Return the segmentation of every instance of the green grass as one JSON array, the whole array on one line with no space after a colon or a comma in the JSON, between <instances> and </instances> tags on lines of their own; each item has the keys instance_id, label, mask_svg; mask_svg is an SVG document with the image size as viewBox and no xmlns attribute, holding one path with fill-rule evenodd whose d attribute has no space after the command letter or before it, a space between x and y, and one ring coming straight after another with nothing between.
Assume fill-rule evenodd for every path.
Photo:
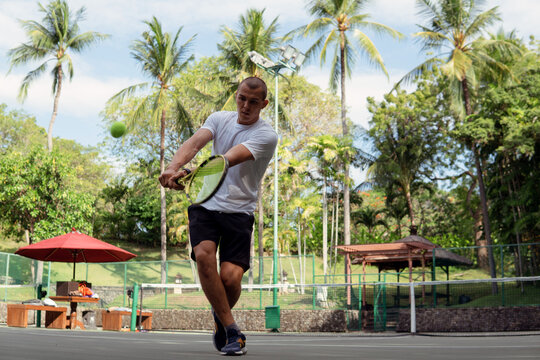
<instances>
[{"instance_id":1,"label":"green grass","mask_svg":"<svg viewBox=\"0 0 540 360\"><path fill-rule=\"evenodd\" d=\"M529 284L524 284L522 293L521 287L516 283L505 283L503 287L500 283L498 286L498 294L491 294L491 284L487 284L487 290L480 296L465 304L454 305L456 307L486 307L509 306L517 306L540 305L540 286L537 286Z\"/></svg>"}]
</instances>

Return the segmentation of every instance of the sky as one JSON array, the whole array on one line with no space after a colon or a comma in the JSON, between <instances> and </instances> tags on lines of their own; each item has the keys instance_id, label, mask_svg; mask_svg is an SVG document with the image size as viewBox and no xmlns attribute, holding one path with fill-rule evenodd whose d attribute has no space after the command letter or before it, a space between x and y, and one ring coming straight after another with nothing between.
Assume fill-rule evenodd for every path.
<instances>
[{"instance_id":1,"label":"sky","mask_svg":"<svg viewBox=\"0 0 540 360\"><path fill-rule=\"evenodd\" d=\"M53 131L54 136L72 139L86 146L96 146L104 139L106 130L103 126L100 114L109 98L120 90L134 84L149 81L142 74L136 61L131 57L129 47L147 27L143 22L155 15L161 23L164 31L174 33L182 25L180 44L196 34L196 38L191 49L197 58L218 54L217 44L224 40L219 30L223 26L236 28L240 16L249 8L264 9L267 23L278 16L279 36L312 20L305 9L305 1L301 0L88 0L66 0L73 11L85 6L87 18L79 24L82 31L95 31L110 34L110 38L87 49L80 54L72 54L75 71L73 81L64 83L60 100L58 114ZM410 35L419 29L415 26L422 23L415 6L415 0L371 0L362 12L370 14L370 20L387 25L403 33L407 37L401 41L373 34L369 34L385 61L390 78L360 59L355 66L353 76L346 81L348 114L353 122L368 128L369 114L366 108L366 98L370 96L380 100L400 78L424 60L419 46ZM27 100L23 103L17 102L17 94L23 77L40 63L33 63L10 70L7 51L27 41L18 20L42 20L36 0L0 0L0 104L6 103L9 110L19 110L36 117L37 124L47 129L51 116L53 103L51 91L52 81L48 72L30 86ZM484 5L485 10L498 5L502 21L492 31L496 31L502 24L505 31L516 29L518 36L527 39L531 34L540 39L540 28L537 24L540 13L540 0L487 0ZM312 61L303 65L299 73L324 90L328 87L329 72L327 67L320 68L318 61ZM301 50L308 50L309 40L294 41L290 44Z\"/></svg>"}]
</instances>

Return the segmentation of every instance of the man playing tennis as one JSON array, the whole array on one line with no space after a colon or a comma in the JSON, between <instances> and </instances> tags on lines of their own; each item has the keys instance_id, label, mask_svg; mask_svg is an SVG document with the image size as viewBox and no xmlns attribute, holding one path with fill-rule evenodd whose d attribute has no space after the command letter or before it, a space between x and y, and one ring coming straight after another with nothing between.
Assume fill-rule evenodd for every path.
<instances>
[{"instance_id":1,"label":"man playing tennis","mask_svg":"<svg viewBox=\"0 0 540 360\"><path fill-rule=\"evenodd\" d=\"M241 282L244 272L249 269L250 247L259 184L272 157L278 140L276 133L269 124L259 118L260 112L268 105L266 84L260 78L250 77L242 81L235 96L237 107L237 112L222 111L211 114L200 129L177 150L171 162L158 179L164 187L180 190L183 186L176 184L176 179L187 175L186 171L181 169L209 142L213 140L212 154L222 154L227 158L230 167L223 183L215 195L201 205L190 206L188 210L190 235L193 252L191 256L196 260L202 288L213 309L215 328L213 338L216 349L225 355L244 355L247 351L245 345L246 339L235 322L231 310L239 299L241 291ZM220 269L218 274L216 254L219 247Z\"/></svg>"}]
</instances>

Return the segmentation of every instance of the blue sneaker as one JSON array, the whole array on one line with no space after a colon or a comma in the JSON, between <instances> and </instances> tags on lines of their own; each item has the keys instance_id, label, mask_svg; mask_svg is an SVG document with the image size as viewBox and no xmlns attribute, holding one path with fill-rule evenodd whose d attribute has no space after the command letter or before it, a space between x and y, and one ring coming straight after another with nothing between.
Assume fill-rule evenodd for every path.
<instances>
[{"instance_id":1,"label":"blue sneaker","mask_svg":"<svg viewBox=\"0 0 540 360\"><path fill-rule=\"evenodd\" d=\"M246 338L241 332L234 329L228 329L227 332L227 343L221 350L222 355L234 356L238 356L243 355L247 353L246 342Z\"/></svg>"},{"instance_id":2,"label":"blue sneaker","mask_svg":"<svg viewBox=\"0 0 540 360\"><path fill-rule=\"evenodd\" d=\"M212 308L212 313L215 323L214 331L213 336L213 343L216 349L219 351L227 344L227 334L225 329L221 322L217 316L213 309Z\"/></svg>"}]
</instances>

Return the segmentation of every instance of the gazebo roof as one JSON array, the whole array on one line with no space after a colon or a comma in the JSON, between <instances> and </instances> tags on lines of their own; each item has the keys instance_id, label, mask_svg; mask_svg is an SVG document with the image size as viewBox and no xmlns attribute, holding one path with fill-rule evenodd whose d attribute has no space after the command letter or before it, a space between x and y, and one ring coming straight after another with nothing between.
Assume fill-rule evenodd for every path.
<instances>
[{"instance_id":1,"label":"gazebo roof","mask_svg":"<svg viewBox=\"0 0 540 360\"><path fill-rule=\"evenodd\" d=\"M394 270L399 271L409 266L409 260L411 260L413 267L432 262L435 253L435 261L437 266L464 265L469 266L473 264L469 259L441 248L423 237L416 235L411 235L392 243L356 245L341 245L337 247L341 253L354 255L352 264L360 264L365 263L371 265L375 265L381 270Z\"/></svg>"}]
</instances>

